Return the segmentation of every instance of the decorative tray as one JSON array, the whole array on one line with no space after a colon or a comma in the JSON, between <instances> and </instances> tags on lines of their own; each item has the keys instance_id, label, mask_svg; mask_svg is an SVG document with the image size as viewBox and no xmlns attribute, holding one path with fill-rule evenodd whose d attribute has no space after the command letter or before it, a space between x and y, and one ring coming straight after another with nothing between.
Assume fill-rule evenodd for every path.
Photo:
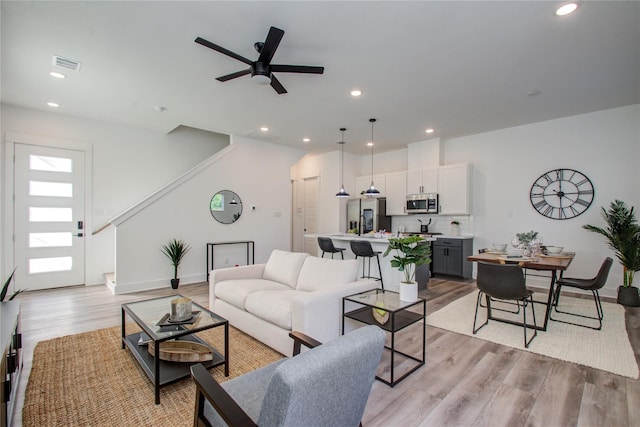
<instances>
[{"instance_id":1,"label":"decorative tray","mask_svg":"<svg viewBox=\"0 0 640 427\"><path fill-rule=\"evenodd\" d=\"M558 258L571 258L575 256L575 253L571 252L563 252L565 253L553 254L540 254L541 257Z\"/></svg>"},{"instance_id":2,"label":"decorative tray","mask_svg":"<svg viewBox=\"0 0 640 427\"><path fill-rule=\"evenodd\" d=\"M193 311L191 319L187 319L180 321L174 321L170 320L170 314L166 313L156 324L156 326L171 326L185 324L191 324L195 323L198 319L201 311Z\"/></svg>"},{"instance_id":3,"label":"decorative tray","mask_svg":"<svg viewBox=\"0 0 640 427\"><path fill-rule=\"evenodd\" d=\"M160 343L159 358L162 360L177 362L201 362L213 360L213 354L211 350L208 346L196 342L183 340L176 341L168 341ZM148 343L148 351L150 355L155 357L155 349L153 343Z\"/></svg>"}]
</instances>

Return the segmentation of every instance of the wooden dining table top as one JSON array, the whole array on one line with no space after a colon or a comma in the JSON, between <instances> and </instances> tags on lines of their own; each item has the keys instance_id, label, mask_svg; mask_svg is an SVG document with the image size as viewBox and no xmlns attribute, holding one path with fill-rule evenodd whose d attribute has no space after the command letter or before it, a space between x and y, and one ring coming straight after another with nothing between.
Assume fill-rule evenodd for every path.
<instances>
[{"instance_id":1,"label":"wooden dining table top","mask_svg":"<svg viewBox=\"0 0 640 427\"><path fill-rule=\"evenodd\" d=\"M504 263L518 263L524 268L538 270L558 270L562 271L567 270L574 257L574 254L558 256L548 255L541 255L528 258L507 258L506 255L494 252L485 252L467 257L467 260L477 262Z\"/></svg>"}]
</instances>

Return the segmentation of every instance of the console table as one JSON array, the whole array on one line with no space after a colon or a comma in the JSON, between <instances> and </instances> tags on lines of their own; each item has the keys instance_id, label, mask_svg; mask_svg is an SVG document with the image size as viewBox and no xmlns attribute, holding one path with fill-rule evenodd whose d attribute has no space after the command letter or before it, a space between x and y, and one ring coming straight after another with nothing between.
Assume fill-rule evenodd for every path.
<instances>
[{"instance_id":1,"label":"console table","mask_svg":"<svg viewBox=\"0 0 640 427\"><path fill-rule=\"evenodd\" d=\"M208 283L210 271L214 268L214 252L215 246L232 245L236 245L241 244L246 245L246 265L254 264L255 260L255 245L254 241L231 241L227 242L215 242L206 244L206 279Z\"/></svg>"}]
</instances>

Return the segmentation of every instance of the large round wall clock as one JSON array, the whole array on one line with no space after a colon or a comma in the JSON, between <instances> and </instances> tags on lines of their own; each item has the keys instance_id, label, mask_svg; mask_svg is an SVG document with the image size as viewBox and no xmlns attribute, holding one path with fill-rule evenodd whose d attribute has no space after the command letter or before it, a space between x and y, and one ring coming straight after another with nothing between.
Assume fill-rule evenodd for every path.
<instances>
[{"instance_id":1,"label":"large round wall clock","mask_svg":"<svg viewBox=\"0 0 640 427\"><path fill-rule=\"evenodd\" d=\"M594 188L592 183L587 176L580 172L575 170L562 168L549 171L543 174L533 182L530 192L530 200L533 207L542 215L552 219L563 220L573 218L578 216L588 209L592 202L594 197Z\"/></svg>"}]
</instances>

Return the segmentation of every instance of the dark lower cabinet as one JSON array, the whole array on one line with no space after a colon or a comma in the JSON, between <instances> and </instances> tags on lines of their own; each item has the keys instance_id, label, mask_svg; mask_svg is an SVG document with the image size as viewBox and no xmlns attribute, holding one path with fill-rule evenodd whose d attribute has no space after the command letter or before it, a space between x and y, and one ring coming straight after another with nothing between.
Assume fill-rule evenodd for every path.
<instances>
[{"instance_id":1,"label":"dark lower cabinet","mask_svg":"<svg viewBox=\"0 0 640 427\"><path fill-rule=\"evenodd\" d=\"M12 418L19 378L22 367L22 342L19 327L19 321L20 303L17 301L8 301L6 302L0 302L0 342L2 345L2 357L0 361L0 374L2 378L2 383L0 387L0 427L10 426Z\"/></svg>"},{"instance_id":2,"label":"dark lower cabinet","mask_svg":"<svg viewBox=\"0 0 640 427\"><path fill-rule=\"evenodd\" d=\"M472 263L467 261L467 257L473 254L473 238L439 238L433 242L432 251L433 275L439 274L467 278L472 278Z\"/></svg>"}]
</instances>

